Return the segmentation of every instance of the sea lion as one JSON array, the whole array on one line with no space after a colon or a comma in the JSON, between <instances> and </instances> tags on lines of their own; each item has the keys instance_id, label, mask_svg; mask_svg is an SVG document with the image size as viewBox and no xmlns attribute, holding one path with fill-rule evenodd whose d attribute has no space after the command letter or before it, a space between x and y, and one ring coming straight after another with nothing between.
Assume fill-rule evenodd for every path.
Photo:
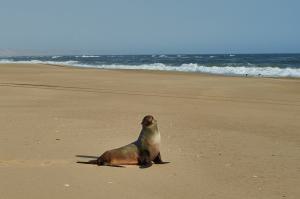
<instances>
[{"instance_id":1,"label":"sea lion","mask_svg":"<svg viewBox=\"0 0 300 199\"><path fill-rule=\"evenodd\" d=\"M146 168L152 166L152 160L156 164L164 164L169 162L163 162L161 158L160 151L160 143L161 139L157 124L157 120L155 120L153 116L148 115L143 118L142 123L142 129L138 138L136 141L125 146L115 149L104 152L97 160L98 165L114 166L127 165L140 165L141 168Z\"/></svg>"}]
</instances>

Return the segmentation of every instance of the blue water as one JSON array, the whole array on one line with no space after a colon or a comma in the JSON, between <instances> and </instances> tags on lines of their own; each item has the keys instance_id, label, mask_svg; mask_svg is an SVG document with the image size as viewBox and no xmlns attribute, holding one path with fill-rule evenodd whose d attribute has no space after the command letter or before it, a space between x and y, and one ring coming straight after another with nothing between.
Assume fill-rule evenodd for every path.
<instances>
[{"instance_id":1,"label":"blue water","mask_svg":"<svg viewBox=\"0 0 300 199\"><path fill-rule=\"evenodd\" d=\"M106 68L104 69L135 69L158 70L176 71L209 73L225 75L242 76L255 76L278 77L300 77L300 54L235 54L222 54L200 55L202 54L189 55L183 54L185 55L85 55L63 56L33 56L11 57L4 57L0 58L0 63L43 63L65 65L77 67Z\"/></svg>"}]
</instances>

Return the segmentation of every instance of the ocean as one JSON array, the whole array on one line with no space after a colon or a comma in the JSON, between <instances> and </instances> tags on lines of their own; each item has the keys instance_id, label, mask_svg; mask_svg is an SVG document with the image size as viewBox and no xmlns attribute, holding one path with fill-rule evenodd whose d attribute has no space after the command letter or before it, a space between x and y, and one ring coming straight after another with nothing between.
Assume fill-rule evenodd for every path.
<instances>
[{"instance_id":1,"label":"ocean","mask_svg":"<svg viewBox=\"0 0 300 199\"><path fill-rule=\"evenodd\" d=\"M249 76L272 77L300 77L300 54L175 54L172 55L157 54L153 55L83 55L61 56L29 56L7 57L0 57L0 63L41 63L79 67L106 69L132 69L155 70L173 71L192 72L207 73L234 76Z\"/></svg>"}]
</instances>

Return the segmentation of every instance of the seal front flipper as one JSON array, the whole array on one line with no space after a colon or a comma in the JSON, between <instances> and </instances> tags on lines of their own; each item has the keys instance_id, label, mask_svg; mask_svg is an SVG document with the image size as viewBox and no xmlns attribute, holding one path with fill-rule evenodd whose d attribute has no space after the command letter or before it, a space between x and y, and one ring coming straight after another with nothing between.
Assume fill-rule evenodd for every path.
<instances>
[{"instance_id":1,"label":"seal front flipper","mask_svg":"<svg viewBox=\"0 0 300 199\"><path fill-rule=\"evenodd\" d=\"M152 162L150 158L150 154L148 150L144 150L140 152L139 156L138 163L140 166L140 168L148 168L152 166Z\"/></svg>"},{"instance_id":2,"label":"seal front flipper","mask_svg":"<svg viewBox=\"0 0 300 199\"><path fill-rule=\"evenodd\" d=\"M166 164L171 162L166 162L162 161L161 157L160 152L159 152L155 159L152 161L156 164Z\"/></svg>"}]
</instances>

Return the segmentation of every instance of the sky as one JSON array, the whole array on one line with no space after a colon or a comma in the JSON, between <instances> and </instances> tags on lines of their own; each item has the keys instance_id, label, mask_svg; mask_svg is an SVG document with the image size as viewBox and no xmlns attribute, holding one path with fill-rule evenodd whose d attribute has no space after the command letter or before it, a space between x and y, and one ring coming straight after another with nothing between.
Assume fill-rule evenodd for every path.
<instances>
[{"instance_id":1,"label":"sky","mask_svg":"<svg viewBox=\"0 0 300 199\"><path fill-rule=\"evenodd\" d=\"M71 54L186 54L237 53L300 53L300 0L294 0L84 0L0 0L0 55Z\"/></svg>"}]
</instances>

